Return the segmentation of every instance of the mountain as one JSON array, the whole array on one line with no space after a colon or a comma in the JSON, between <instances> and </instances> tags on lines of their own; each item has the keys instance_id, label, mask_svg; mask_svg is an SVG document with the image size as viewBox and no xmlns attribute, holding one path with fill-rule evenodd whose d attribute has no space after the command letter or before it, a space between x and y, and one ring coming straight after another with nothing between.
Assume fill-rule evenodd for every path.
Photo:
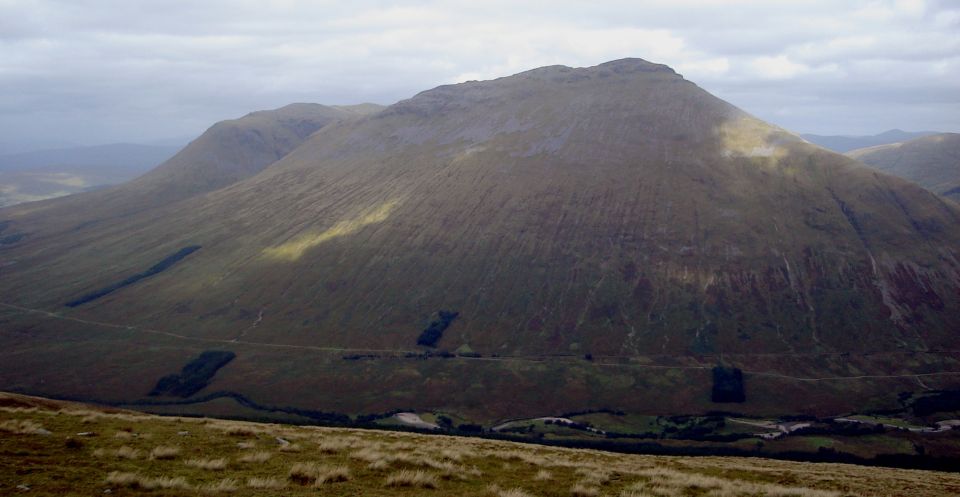
<instances>
[{"instance_id":1,"label":"mountain","mask_svg":"<svg viewBox=\"0 0 960 497\"><path fill-rule=\"evenodd\" d=\"M179 147L141 145L137 144L111 144L96 146L34 151L26 153L0 156L0 207L24 202L56 197L89 190L124 182L134 178L174 155Z\"/></svg>"},{"instance_id":2,"label":"mountain","mask_svg":"<svg viewBox=\"0 0 960 497\"><path fill-rule=\"evenodd\" d=\"M907 132L897 129L893 129L874 135L857 136L802 134L800 136L809 142L839 153L845 153L850 151L856 149L900 142L926 136L938 134L934 131Z\"/></svg>"},{"instance_id":3,"label":"mountain","mask_svg":"<svg viewBox=\"0 0 960 497\"><path fill-rule=\"evenodd\" d=\"M880 171L912 181L936 193L960 201L960 134L952 133L944 133L893 144L882 145L854 150L845 154Z\"/></svg>"},{"instance_id":4,"label":"mountain","mask_svg":"<svg viewBox=\"0 0 960 497\"><path fill-rule=\"evenodd\" d=\"M273 110L253 112L241 118L217 123L171 158L140 177L116 187L72 196L55 202L34 203L25 208L31 212L42 213L37 217L47 224L48 236L63 231L72 231L76 225L89 225L95 223L111 223L118 219L169 205L190 197L215 190L254 175L284 156L301 144L314 132L327 125L344 120L355 119L374 110L372 103L355 109L330 107L317 104L297 103Z\"/></svg>"},{"instance_id":5,"label":"mountain","mask_svg":"<svg viewBox=\"0 0 960 497\"><path fill-rule=\"evenodd\" d=\"M199 152L203 136L154 172L110 192L2 209L0 388L114 401L146 399L149 392L187 392L188 401L213 401L208 392L232 392L259 403L355 414L403 409L440 409L480 421L605 408L652 414L709 412L743 399L731 408L748 413L831 413L899 405L918 386L916 374L959 369L953 352L960 323L960 208L909 182L868 169L853 159L822 149L719 100L663 65L628 58L587 68L549 66L494 80L440 86L368 115L332 122L316 131L294 126L293 139L263 148L265 132L229 131L222 155ZM956 386L956 375L923 378L927 388ZM136 206L115 192L143 192ZM227 366L213 368L226 351L237 356Z\"/></svg>"}]
</instances>

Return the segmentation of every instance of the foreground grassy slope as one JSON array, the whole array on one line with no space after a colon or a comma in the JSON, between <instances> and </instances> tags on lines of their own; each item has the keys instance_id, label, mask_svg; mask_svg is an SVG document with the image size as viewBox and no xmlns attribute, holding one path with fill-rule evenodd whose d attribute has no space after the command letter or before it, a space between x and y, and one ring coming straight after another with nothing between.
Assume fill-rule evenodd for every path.
<instances>
[{"instance_id":1,"label":"foreground grassy slope","mask_svg":"<svg viewBox=\"0 0 960 497\"><path fill-rule=\"evenodd\" d=\"M303 427L191 418L156 417L127 411L107 411L81 405L0 393L0 492L39 495L136 495L457 495L495 497L554 496L619 496L624 497L733 496L828 497L886 495L911 496L946 496L960 493L960 475L923 471L870 468L849 465L782 462L761 459L661 457L613 454L596 451L551 448L490 440L349 429Z\"/></svg>"}]
</instances>

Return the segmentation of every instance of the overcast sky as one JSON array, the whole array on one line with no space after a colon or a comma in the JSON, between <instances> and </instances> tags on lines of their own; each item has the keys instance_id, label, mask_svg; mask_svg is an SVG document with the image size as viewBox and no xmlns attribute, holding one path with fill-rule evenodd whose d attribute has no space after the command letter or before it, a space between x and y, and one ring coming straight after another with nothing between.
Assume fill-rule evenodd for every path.
<instances>
[{"instance_id":1,"label":"overcast sky","mask_svg":"<svg viewBox=\"0 0 960 497\"><path fill-rule=\"evenodd\" d=\"M827 134L872 134L888 129L960 131L960 1L777 0L561 1L476 0L469 2L419 2L255 0L171 0L147 2L128 0L0 0L0 146L24 148L25 144L136 142L197 135L215 121L297 101L339 104L366 102L389 104L441 84L503 76L545 65L587 66L618 58L637 57L669 65L707 90L760 117L794 131Z\"/></svg>"}]
</instances>

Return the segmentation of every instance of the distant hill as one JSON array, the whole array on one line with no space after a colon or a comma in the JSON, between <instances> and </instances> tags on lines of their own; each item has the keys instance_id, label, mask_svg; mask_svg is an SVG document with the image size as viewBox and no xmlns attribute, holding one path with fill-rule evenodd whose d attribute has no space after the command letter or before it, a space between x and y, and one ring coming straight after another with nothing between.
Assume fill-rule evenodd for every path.
<instances>
[{"instance_id":1,"label":"distant hill","mask_svg":"<svg viewBox=\"0 0 960 497\"><path fill-rule=\"evenodd\" d=\"M358 118L383 108L374 104L338 107L296 102L278 109L253 112L240 118L218 122L171 157L148 164L112 183L128 182L109 188L96 188L91 192L73 196L55 203L42 203L31 206L31 210L47 212L46 219L68 226L73 222L84 223L100 222L172 203L226 186L256 174L294 149L314 132L330 124ZM0 206L82 192L92 187L91 182L75 175L56 171L31 171L8 175L9 180L17 188L5 188L0 184ZM96 150L77 154L56 151L45 156L47 160L65 161L69 159L77 163L92 163L97 156L107 157L111 152L118 163L123 147L90 147ZM145 170L160 162L159 166L143 174ZM31 163L25 158L20 158L19 164ZM169 151L170 147L151 147Z\"/></svg>"},{"instance_id":2,"label":"distant hill","mask_svg":"<svg viewBox=\"0 0 960 497\"><path fill-rule=\"evenodd\" d=\"M173 156L182 147L148 145L125 143L43 150L16 154L0 155L0 172L19 171L40 169L46 171L55 170L59 171L74 167L118 169L135 171L139 174L159 164Z\"/></svg>"},{"instance_id":3,"label":"distant hill","mask_svg":"<svg viewBox=\"0 0 960 497\"><path fill-rule=\"evenodd\" d=\"M845 154L876 169L914 182L934 192L956 200L960 200L960 133L944 133L918 138L900 143L888 144L854 150Z\"/></svg>"},{"instance_id":4,"label":"distant hill","mask_svg":"<svg viewBox=\"0 0 960 497\"><path fill-rule=\"evenodd\" d=\"M930 135L937 134L937 131L929 131L909 132L896 129L892 129L876 135L856 136L846 136L840 135L836 136L808 134L801 134L800 136L809 142L836 152L843 153L856 149L899 142Z\"/></svg>"},{"instance_id":5,"label":"distant hill","mask_svg":"<svg viewBox=\"0 0 960 497\"><path fill-rule=\"evenodd\" d=\"M23 202L56 197L121 183L134 178L173 156L181 147L121 143L95 146L52 149L15 154L0 155L0 206L12 205Z\"/></svg>"}]
</instances>

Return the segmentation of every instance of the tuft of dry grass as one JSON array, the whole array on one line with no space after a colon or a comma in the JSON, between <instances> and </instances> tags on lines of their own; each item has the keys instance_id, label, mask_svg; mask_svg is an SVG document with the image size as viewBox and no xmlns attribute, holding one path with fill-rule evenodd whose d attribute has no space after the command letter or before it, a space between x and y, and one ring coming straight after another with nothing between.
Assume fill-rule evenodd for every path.
<instances>
[{"instance_id":1,"label":"tuft of dry grass","mask_svg":"<svg viewBox=\"0 0 960 497\"><path fill-rule=\"evenodd\" d=\"M239 483L237 480L230 478L226 478L214 483L211 483L201 486L199 490L204 493L231 493L239 490Z\"/></svg>"},{"instance_id":2,"label":"tuft of dry grass","mask_svg":"<svg viewBox=\"0 0 960 497\"><path fill-rule=\"evenodd\" d=\"M544 469L540 469L536 474L533 479L539 481L545 481L550 480L554 477L551 472Z\"/></svg>"},{"instance_id":3,"label":"tuft of dry grass","mask_svg":"<svg viewBox=\"0 0 960 497\"><path fill-rule=\"evenodd\" d=\"M181 450L179 447L165 446L158 446L151 450L149 455L149 459L154 460L170 460L175 458L180 454Z\"/></svg>"},{"instance_id":4,"label":"tuft of dry grass","mask_svg":"<svg viewBox=\"0 0 960 497\"><path fill-rule=\"evenodd\" d=\"M0 423L0 431L16 434L47 435L51 435L51 432L43 428L43 426L36 422L31 420L8 420Z\"/></svg>"},{"instance_id":5,"label":"tuft of dry grass","mask_svg":"<svg viewBox=\"0 0 960 497\"><path fill-rule=\"evenodd\" d=\"M249 488L262 489L278 489L282 488L286 485L282 480L275 478L252 477L247 479L247 485Z\"/></svg>"},{"instance_id":6,"label":"tuft of dry grass","mask_svg":"<svg viewBox=\"0 0 960 497\"><path fill-rule=\"evenodd\" d=\"M353 444L350 441L341 439L323 440L318 446L319 451L322 453L331 454L335 454L351 448Z\"/></svg>"},{"instance_id":7,"label":"tuft of dry grass","mask_svg":"<svg viewBox=\"0 0 960 497\"><path fill-rule=\"evenodd\" d=\"M534 497L522 489L518 487L509 489L500 489L496 487L489 489L499 497Z\"/></svg>"},{"instance_id":8,"label":"tuft of dry grass","mask_svg":"<svg viewBox=\"0 0 960 497\"><path fill-rule=\"evenodd\" d=\"M576 483L570 490L570 495L573 497L597 497L599 494L599 490L595 487L585 485L581 483Z\"/></svg>"},{"instance_id":9,"label":"tuft of dry grass","mask_svg":"<svg viewBox=\"0 0 960 497\"><path fill-rule=\"evenodd\" d=\"M228 461L224 458L220 458L216 459L191 459L184 462L185 465L200 469L217 471L224 470L227 466Z\"/></svg>"},{"instance_id":10,"label":"tuft of dry grass","mask_svg":"<svg viewBox=\"0 0 960 497\"><path fill-rule=\"evenodd\" d=\"M262 463L267 461L272 457L272 453L267 451L259 451L245 454L239 458L239 462L250 463Z\"/></svg>"},{"instance_id":11,"label":"tuft of dry grass","mask_svg":"<svg viewBox=\"0 0 960 497\"><path fill-rule=\"evenodd\" d=\"M296 453L301 452L302 448L299 444L295 443L287 443L289 444L284 444L280 446L277 450L281 452Z\"/></svg>"},{"instance_id":12,"label":"tuft of dry grass","mask_svg":"<svg viewBox=\"0 0 960 497\"><path fill-rule=\"evenodd\" d=\"M311 463L301 462L293 465L288 472L288 477L291 481L303 485L311 483L315 480L319 468L316 463Z\"/></svg>"},{"instance_id":13,"label":"tuft of dry grass","mask_svg":"<svg viewBox=\"0 0 960 497\"><path fill-rule=\"evenodd\" d=\"M241 437L254 437L257 435L258 431L250 427L245 425L227 424L226 426L222 426L213 425L224 430L227 435Z\"/></svg>"},{"instance_id":14,"label":"tuft of dry grass","mask_svg":"<svg viewBox=\"0 0 960 497\"><path fill-rule=\"evenodd\" d=\"M327 467L311 462L301 462L293 465L288 473L288 478L292 481L299 484L304 485L312 483L318 486L323 484L336 482L347 481L350 476L349 468L345 466Z\"/></svg>"},{"instance_id":15,"label":"tuft of dry grass","mask_svg":"<svg viewBox=\"0 0 960 497\"><path fill-rule=\"evenodd\" d=\"M134 473L113 471L106 477L105 482L110 485L129 488L150 490L159 489L173 489L188 490L192 488L183 477L147 477Z\"/></svg>"},{"instance_id":16,"label":"tuft of dry grass","mask_svg":"<svg viewBox=\"0 0 960 497\"><path fill-rule=\"evenodd\" d=\"M115 453L117 458L126 459L132 460L139 459L141 455L140 451L131 447L124 445L117 449Z\"/></svg>"},{"instance_id":17,"label":"tuft of dry grass","mask_svg":"<svg viewBox=\"0 0 960 497\"><path fill-rule=\"evenodd\" d=\"M350 472L348 467L341 465L339 466L323 468L318 472L314 485L318 486L329 483L348 481L350 478Z\"/></svg>"},{"instance_id":18,"label":"tuft of dry grass","mask_svg":"<svg viewBox=\"0 0 960 497\"><path fill-rule=\"evenodd\" d=\"M437 479L434 474L425 472L421 470L401 470L386 476L385 485L389 487L410 487L427 488L432 489L437 487Z\"/></svg>"}]
</instances>

